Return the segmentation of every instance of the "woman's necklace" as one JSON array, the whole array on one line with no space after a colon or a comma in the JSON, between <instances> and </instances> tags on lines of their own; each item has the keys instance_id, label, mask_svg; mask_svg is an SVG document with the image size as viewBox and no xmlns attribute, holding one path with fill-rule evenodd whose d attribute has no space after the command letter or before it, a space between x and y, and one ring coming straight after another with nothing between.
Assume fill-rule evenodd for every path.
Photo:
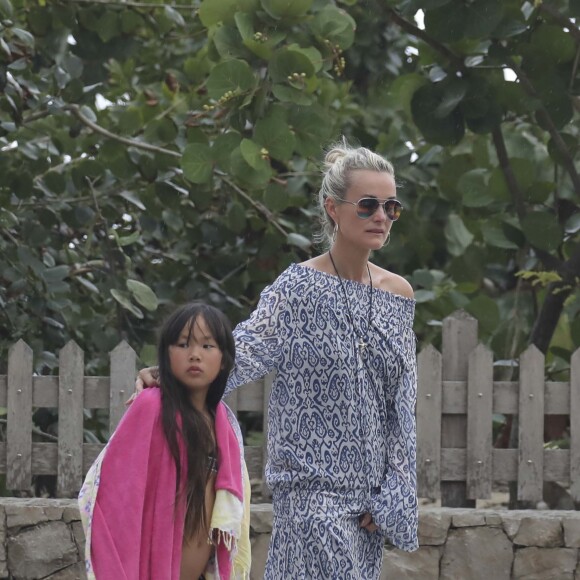
<instances>
[{"instance_id":1,"label":"woman's necklace","mask_svg":"<svg viewBox=\"0 0 580 580\"><path fill-rule=\"evenodd\" d=\"M328 252L332 264L339 281L342 291L344 295L347 308L347 315L352 327L359 339L357 346L358 346L360 354L362 355L367 345L362 335L358 330L354 323L354 320L351 312L349 300L341 277L338 271L330 250ZM367 269L369 277L370 286L369 297L369 329L370 329L372 314L373 290L373 284L369 266L367 261Z\"/></svg>"}]
</instances>

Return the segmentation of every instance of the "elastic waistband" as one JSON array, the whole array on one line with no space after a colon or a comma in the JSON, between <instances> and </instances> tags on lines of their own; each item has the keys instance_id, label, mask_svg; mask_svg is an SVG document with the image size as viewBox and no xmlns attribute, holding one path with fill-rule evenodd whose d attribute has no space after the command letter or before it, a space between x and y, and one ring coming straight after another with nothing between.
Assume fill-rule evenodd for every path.
<instances>
[{"instance_id":1,"label":"elastic waistband","mask_svg":"<svg viewBox=\"0 0 580 580\"><path fill-rule=\"evenodd\" d=\"M332 514L333 517L358 515L370 510L371 504L371 493L367 490L349 490L345 492L339 492L297 489L278 489L273 492L272 500L274 516L285 517L298 514L311 515L319 515Z\"/></svg>"}]
</instances>

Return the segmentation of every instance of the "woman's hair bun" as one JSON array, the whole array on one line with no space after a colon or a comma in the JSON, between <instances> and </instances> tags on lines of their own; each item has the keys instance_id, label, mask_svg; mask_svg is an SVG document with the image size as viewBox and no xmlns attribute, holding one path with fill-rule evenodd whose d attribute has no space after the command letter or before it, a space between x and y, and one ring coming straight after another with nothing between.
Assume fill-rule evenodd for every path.
<instances>
[{"instance_id":1,"label":"woman's hair bun","mask_svg":"<svg viewBox=\"0 0 580 580\"><path fill-rule=\"evenodd\" d=\"M327 152L325 156L324 163L326 167L330 167L342 159L348 154L348 149L341 147L334 147Z\"/></svg>"}]
</instances>

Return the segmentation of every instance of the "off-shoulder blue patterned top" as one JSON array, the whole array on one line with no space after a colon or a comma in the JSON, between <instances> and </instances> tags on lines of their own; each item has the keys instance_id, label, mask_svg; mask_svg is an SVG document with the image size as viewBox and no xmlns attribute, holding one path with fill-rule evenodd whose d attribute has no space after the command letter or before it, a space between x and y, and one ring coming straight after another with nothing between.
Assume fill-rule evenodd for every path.
<instances>
[{"instance_id":1,"label":"off-shoulder blue patterned top","mask_svg":"<svg viewBox=\"0 0 580 580\"><path fill-rule=\"evenodd\" d=\"M405 550L417 549L416 452L415 408L416 400L416 362L415 339L412 327L415 304L414 300L375 288L369 325L369 286L343 278L352 320L338 277L302 265L292 264L262 293L258 306L249 319L239 324L234 331L236 342L236 365L228 382L227 391L276 370L269 403L267 482L273 491L274 510L277 502L281 507L291 494L308 495L331 492L353 510L370 511L374 520L394 545ZM358 349L358 334L368 343L365 349Z\"/></svg>"}]
</instances>

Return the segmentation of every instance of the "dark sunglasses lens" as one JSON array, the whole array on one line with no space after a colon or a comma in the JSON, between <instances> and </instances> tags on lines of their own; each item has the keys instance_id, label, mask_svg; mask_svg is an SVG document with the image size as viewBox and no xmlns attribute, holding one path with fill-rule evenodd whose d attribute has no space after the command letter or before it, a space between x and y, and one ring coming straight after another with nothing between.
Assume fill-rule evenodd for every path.
<instances>
[{"instance_id":1,"label":"dark sunglasses lens","mask_svg":"<svg viewBox=\"0 0 580 580\"><path fill-rule=\"evenodd\" d=\"M402 210L402 205L397 200L391 200L386 203L385 208L387 217L392 221L398 220L401 214Z\"/></svg>"},{"instance_id":2,"label":"dark sunglasses lens","mask_svg":"<svg viewBox=\"0 0 580 580\"><path fill-rule=\"evenodd\" d=\"M357 214L360 218L366 219L373 215L376 211L379 205L379 200L372 198L364 198L358 201Z\"/></svg>"}]
</instances>

